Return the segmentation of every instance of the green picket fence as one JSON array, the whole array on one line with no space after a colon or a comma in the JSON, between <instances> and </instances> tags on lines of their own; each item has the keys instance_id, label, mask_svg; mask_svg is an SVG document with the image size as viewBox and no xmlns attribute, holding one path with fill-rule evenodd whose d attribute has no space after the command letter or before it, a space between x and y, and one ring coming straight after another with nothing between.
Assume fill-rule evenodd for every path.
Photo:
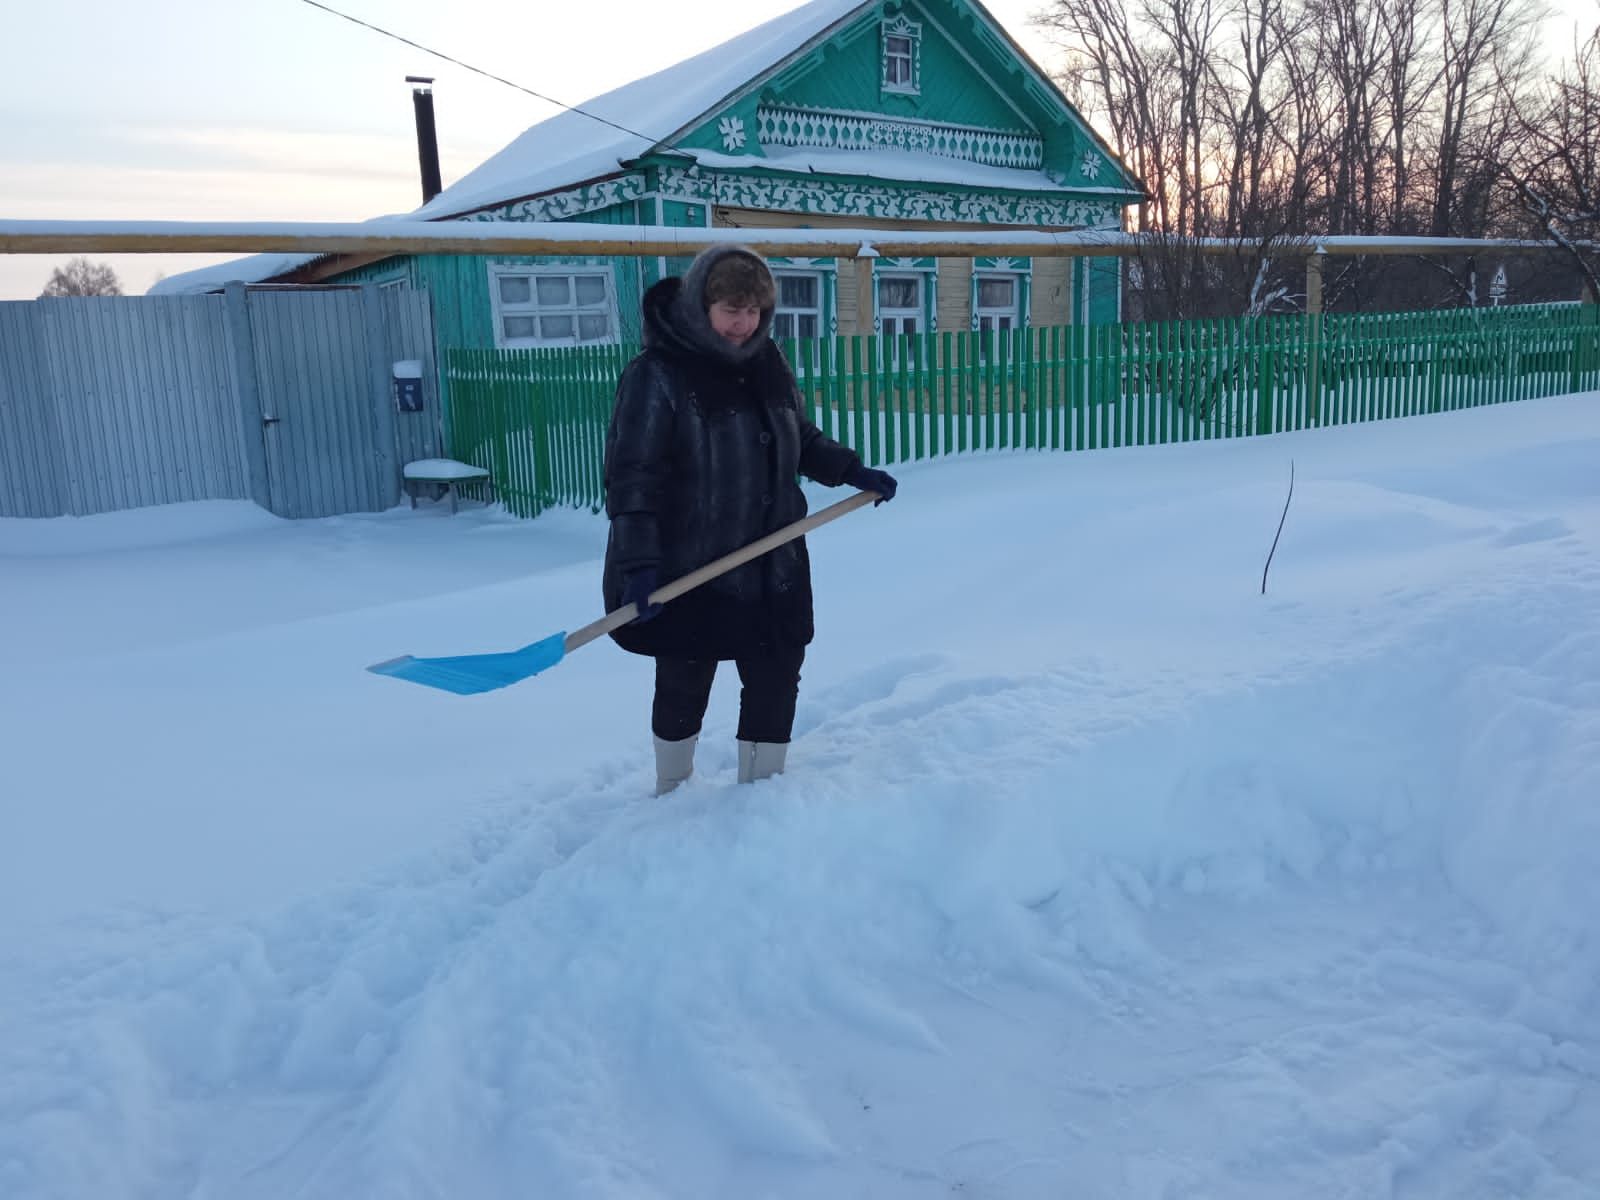
<instances>
[{"instance_id":1,"label":"green picket fence","mask_svg":"<svg viewBox=\"0 0 1600 1200\"><path fill-rule=\"evenodd\" d=\"M840 336L784 345L813 421L828 435L855 448L871 466L974 451L1017 449L1087 450L1255 435L1440 412L1600 387L1600 308L1574 304L1404 313L1241 318L1165 323L1049 327L996 334L932 333L900 337ZM492 471L497 493L512 511L528 517L554 504L600 508L602 451L616 381L636 345L513 351L448 349L446 371L449 453Z\"/></svg>"}]
</instances>

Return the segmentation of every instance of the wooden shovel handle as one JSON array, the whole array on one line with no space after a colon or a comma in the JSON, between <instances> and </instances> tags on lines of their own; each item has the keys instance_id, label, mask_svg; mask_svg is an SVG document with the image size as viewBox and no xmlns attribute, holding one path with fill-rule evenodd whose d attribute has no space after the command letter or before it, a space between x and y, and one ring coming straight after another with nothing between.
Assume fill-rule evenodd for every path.
<instances>
[{"instance_id":1,"label":"wooden shovel handle","mask_svg":"<svg viewBox=\"0 0 1600 1200\"><path fill-rule=\"evenodd\" d=\"M788 525L658 588L647 597L647 603L662 604L678 597L722 574L869 503L879 500L878 492L862 491ZM631 602L567 636L564 649L567 653L634 620L638 614L638 604Z\"/></svg>"}]
</instances>

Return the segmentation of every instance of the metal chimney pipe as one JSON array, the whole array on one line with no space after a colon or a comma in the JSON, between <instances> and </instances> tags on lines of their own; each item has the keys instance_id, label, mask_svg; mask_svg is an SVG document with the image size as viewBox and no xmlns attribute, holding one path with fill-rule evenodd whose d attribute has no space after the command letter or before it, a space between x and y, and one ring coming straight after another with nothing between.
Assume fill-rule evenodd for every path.
<instances>
[{"instance_id":1,"label":"metal chimney pipe","mask_svg":"<svg viewBox=\"0 0 1600 1200\"><path fill-rule=\"evenodd\" d=\"M442 190L432 92L433 77L408 76L405 81L419 85L413 89L413 99L423 201L424 205Z\"/></svg>"}]
</instances>

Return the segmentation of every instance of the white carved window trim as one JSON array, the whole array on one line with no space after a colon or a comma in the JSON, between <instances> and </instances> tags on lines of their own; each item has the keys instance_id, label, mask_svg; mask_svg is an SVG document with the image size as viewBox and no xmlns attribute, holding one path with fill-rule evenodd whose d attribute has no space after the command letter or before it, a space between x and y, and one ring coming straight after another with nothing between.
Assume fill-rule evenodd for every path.
<instances>
[{"instance_id":1,"label":"white carved window trim","mask_svg":"<svg viewBox=\"0 0 1600 1200\"><path fill-rule=\"evenodd\" d=\"M981 332L991 329L1011 330L1021 326L1021 301L1023 272L981 269L974 273L974 309L973 314L974 328ZM1007 305L985 305L982 300L984 282L1008 282L1011 286L1011 302Z\"/></svg>"},{"instance_id":2,"label":"white carved window trim","mask_svg":"<svg viewBox=\"0 0 1600 1200\"><path fill-rule=\"evenodd\" d=\"M922 334L929 326L929 308L936 276L932 270L906 268L874 272L874 326L878 333L878 357L880 362L894 368L900 365L898 336ZM883 285L887 282L911 282L915 284L915 299L911 306L886 306L883 301Z\"/></svg>"},{"instance_id":3,"label":"white carved window trim","mask_svg":"<svg viewBox=\"0 0 1600 1200\"><path fill-rule=\"evenodd\" d=\"M612 266L489 264L489 279L495 346L501 349L613 344L619 341L615 282ZM539 282L564 277L568 280L566 303L541 302ZM505 281L524 278L528 283L528 300L522 301L505 298ZM603 296L578 302L578 279L601 281ZM546 318L553 323L570 316L573 330L569 336L550 336L545 333ZM596 318L604 319L603 331L597 330ZM531 334L523 323L531 322Z\"/></svg>"},{"instance_id":4,"label":"white carved window trim","mask_svg":"<svg viewBox=\"0 0 1600 1200\"><path fill-rule=\"evenodd\" d=\"M819 269L774 268L773 273L778 290L778 302L775 310L772 336L779 341L792 337L801 342L810 344L809 354L814 369L820 366L819 340L827 334L828 322L825 309L828 291L824 273ZM815 304L810 306L798 306L785 304L783 294L784 279L809 279L815 287ZM809 336L801 335L798 331L800 318L809 316L815 319L815 333ZM780 332L780 324L783 317L793 317L795 333Z\"/></svg>"},{"instance_id":5,"label":"white carved window trim","mask_svg":"<svg viewBox=\"0 0 1600 1200\"><path fill-rule=\"evenodd\" d=\"M989 361L991 347L997 342L996 333L1005 334L1025 326L1024 289L1028 276L1026 269L984 267L974 270L972 292L972 328L978 335L978 355L980 363L985 364ZM987 281L1005 281L1011 283L1011 300L1009 305L987 305L982 302L983 284Z\"/></svg>"},{"instance_id":6,"label":"white carved window trim","mask_svg":"<svg viewBox=\"0 0 1600 1200\"><path fill-rule=\"evenodd\" d=\"M920 95L920 60L921 26L902 15L883 22L881 26L881 84L883 92L893 94Z\"/></svg>"},{"instance_id":7,"label":"white carved window trim","mask_svg":"<svg viewBox=\"0 0 1600 1200\"><path fill-rule=\"evenodd\" d=\"M880 333L886 336L893 336L897 334L922 332L926 325L926 272L915 270L896 270L875 273L875 287L876 323ZM888 306L883 301L883 284L894 282L910 282L916 284L915 302L909 306Z\"/></svg>"}]
</instances>

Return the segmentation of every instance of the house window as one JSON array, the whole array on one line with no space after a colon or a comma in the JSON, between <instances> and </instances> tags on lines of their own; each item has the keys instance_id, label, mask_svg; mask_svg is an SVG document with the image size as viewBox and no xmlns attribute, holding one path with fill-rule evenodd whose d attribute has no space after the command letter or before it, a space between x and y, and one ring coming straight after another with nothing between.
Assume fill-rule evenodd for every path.
<instances>
[{"instance_id":1,"label":"house window","mask_svg":"<svg viewBox=\"0 0 1600 1200\"><path fill-rule=\"evenodd\" d=\"M1021 325L1019 276L1010 274L978 274L974 276L973 326L979 333L979 362L987 362L993 349L1004 336Z\"/></svg>"},{"instance_id":2,"label":"house window","mask_svg":"<svg viewBox=\"0 0 1600 1200\"><path fill-rule=\"evenodd\" d=\"M814 339L821 336L824 326L822 320L822 279L819 273L780 272L775 273L778 292L776 309L773 321L772 336L778 339Z\"/></svg>"},{"instance_id":3,"label":"house window","mask_svg":"<svg viewBox=\"0 0 1600 1200\"><path fill-rule=\"evenodd\" d=\"M881 334L880 352L892 366L899 366L903 337L920 333L926 326L926 311L924 305L924 277L920 274L884 274L877 277L878 328Z\"/></svg>"},{"instance_id":4,"label":"house window","mask_svg":"<svg viewBox=\"0 0 1600 1200\"><path fill-rule=\"evenodd\" d=\"M618 338L610 269L606 268L496 268L490 269L497 346L501 348L567 346L617 342Z\"/></svg>"},{"instance_id":5,"label":"house window","mask_svg":"<svg viewBox=\"0 0 1600 1200\"><path fill-rule=\"evenodd\" d=\"M1018 278L1014 275L993 275L979 274L976 278L974 316L977 329L981 332L1012 330L1020 325L1020 291Z\"/></svg>"},{"instance_id":6,"label":"house window","mask_svg":"<svg viewBox=\"0 0 1600 1200\"><path fill-rule=\"evenodd\" d=\"M879 328L882 334L891 336L918 333L924 326L924 313L922 297L923 280L919 274L887 275L879 276L877 293Z\"/></svg>"},{"instance_id":7,"label":"house window","mask_svg":"<svg viewBox=\"0 0 1600 1200\"><path fill-rule=\"evenodd\" d=\"M882 87L885 92L917 95L920 91L920 25L902 17L884 23L882 30Z\"/></svg>"}]
</instances>

